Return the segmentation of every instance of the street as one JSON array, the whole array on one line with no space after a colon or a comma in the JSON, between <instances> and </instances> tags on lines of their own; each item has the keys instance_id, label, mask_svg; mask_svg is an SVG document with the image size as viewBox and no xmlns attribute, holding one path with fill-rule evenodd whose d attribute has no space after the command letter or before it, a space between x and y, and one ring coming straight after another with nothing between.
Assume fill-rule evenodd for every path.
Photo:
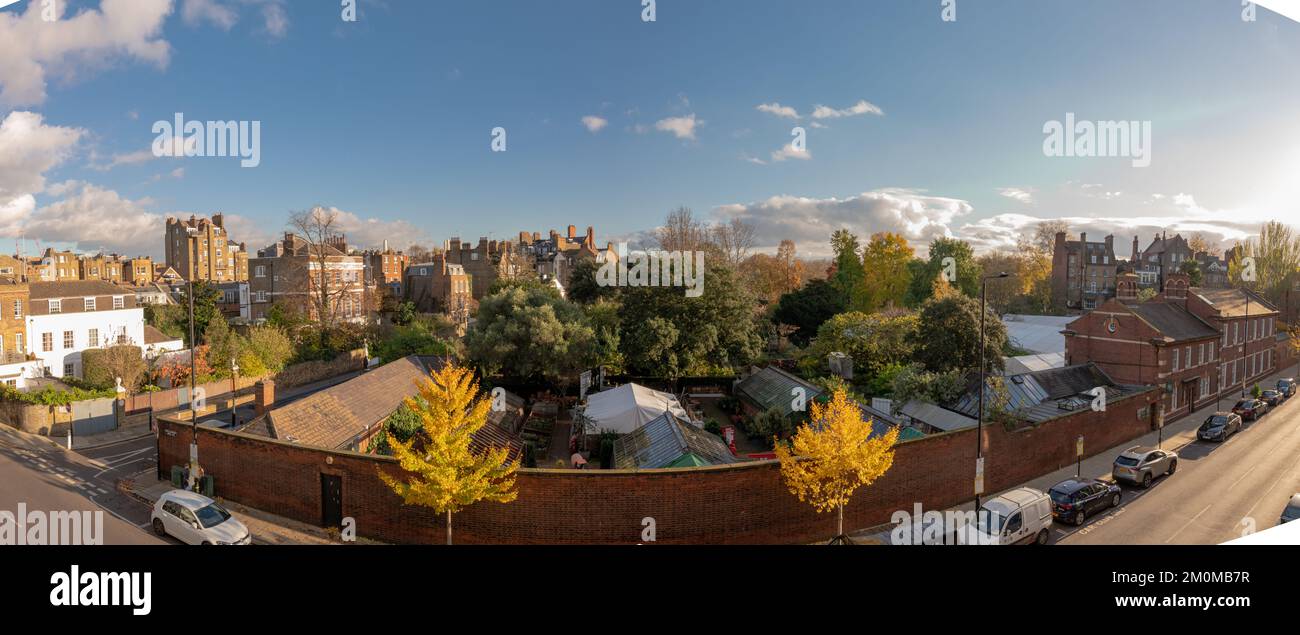
<instances>
[{"instance_id":1,"label":"street","mask_svg":"<svg viewBox=\"0 0 1300 635\"><path fill-rule=\"evenodd\" d=\"M103 544L108 545L143 545L166 544L174 541L157 538L148 528L150 510L147 506L115 490L115 470L98 466L86 458L64 450L39 437L25 434L0 424L0 490L0 510L16 512L20 503L25 503L28 510L53 512L58 511L105 511ZM148 443L152 454L152 437L147 437Z\"/></svg>"},{"instance_id":2,"label":"street","mask_svg":"<svg viewBox=\"0 0 1300 635\"><path fill-rule=\"evenodd\" d=\"M1061 544L1217 544L1242 536L1243 532L1273 528L1287 502L1300 488L1300 400L1294 397L1254 422L1244 422L1242 431L1223 443L1194 440L1181 445L1169 445L1179 453L1177 473L1157 480L1148 491L1126 486L1122 506L1063 536ZM1207 414L1199 412L1194 421L1199 424Z\"/></svg>"}]
</instances>

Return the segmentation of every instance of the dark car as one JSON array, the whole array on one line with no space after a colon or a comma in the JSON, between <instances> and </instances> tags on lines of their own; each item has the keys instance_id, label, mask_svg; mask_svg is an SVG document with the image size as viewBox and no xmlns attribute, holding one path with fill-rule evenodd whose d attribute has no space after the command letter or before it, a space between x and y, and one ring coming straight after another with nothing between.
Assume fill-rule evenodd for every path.
<instances>
[{"instance_id":1,"label":"dark car","mask_svg":"<svg viewBox=\"0 0 1300 635\"><path fill-rule=\"evenodd\" d=\"M1283 398L1285 399L1295 395L1297 390L1297 384L1295 378L1285 378L1277 380L1277 391L1282 394Z\"/></svg>"},{"instance_id":2,"label":"dark car","mask_svg":"<svg viewBox=\"0 0 1300 635\"><path fill-rule=\"evenodd\" d=\"M1279 524L1283 524L1297 520L1300 520L1300 493L1296 493L1289 501L1287 506L1283 511L1279 520Z\"/></svg>"},{"instance_id":3,"label":"dark car","mask_svg":"<svg viewBox=\"0 0 1300 635\"><path fill-rule=\"evenodd\" d=\"M1279 405L1283 399L1282 394L1275 390L1263 390L1260 399L1265 402L1271 407L1275 407Z\"/></svg>"},{"instance_id":4,"label":"dark car","mask_svg":"<svg viewBox=\"0 0 1300 635\"><path fill-rule=\"evenodd\" d=\"M1228 437L1240 431L1242 421L1240 416L1232 412L1216 412L1205 420L1197 432L1198 439L1210 441L1226 441Z\"/></svg>"},{"instance_id":5,"label":"dark car","mask_svg":"<svg viewBox=\"0 0 1300 635\"><path fill-rule=\"evenodd\" d=\"M1268 405L1263 401L1251 398L1240 400L1232 409L1232 412L1245 420L1255 421L1266 412Z\"/></svg>"},{"instance_id":6,"label":"dark car","mask_svg":"<svg viewBox=\"0 0 1300 635\"><path fill-rule=\"evenodd\" d=\"M1057 484L1050 489L1048 493L1052 501L1052 512L1054 520L1079 526L1083 524L1089 516L1119 505L1121 500L1121 488L1116 484L1093 479L1076 480L1070 479Z\"/></svg>"}]
</instances>

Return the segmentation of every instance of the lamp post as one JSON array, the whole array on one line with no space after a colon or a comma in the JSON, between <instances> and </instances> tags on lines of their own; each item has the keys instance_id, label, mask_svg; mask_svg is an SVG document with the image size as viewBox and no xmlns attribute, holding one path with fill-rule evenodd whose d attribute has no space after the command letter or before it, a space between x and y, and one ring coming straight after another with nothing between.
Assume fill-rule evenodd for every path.
<instances>
[{"instance_id":1,"label":"lamp post","mask_svg":"<svg viewBox=\"0 0 1300 635\"><path fill-rule=\"evenodd\" d=\"M190 475L187 489L194 490L198 469L198 446L197 439L198 421L198 404L195 393L196 369L196 335L194 309L194 294L193 273L188 281L188 307L191 373L189 379L190 388L189 396L191 416L192 436L190 451Z\"/></svg>"},{"instance_id":2,"label":"lamp post","mask_svg":"<svg viewBox=\"0 0 1300 635\"><path fill-rule=\"evenodd\" d=\"M232 373L231 411L231 419L232 427L238 427L237 406L237 375L239 368L236 363L236 359L232 356L230 361Z\"/></svg>"},{"instance_id":3,"label":"lamp post","mask_svg":"<svg viewBox=\"0 0 1300 635\"><path fill-rule=\"evenodd\" d=\"M975 506L977 514L980 506L980 496L983 490L982 467L983 458L982 453L982 425L984 417L984 393L986 388L985 349L986 332L985 334L987 282L992 279L1006 278L1010 275L1006 271L990 276L985 276L981 279L980 316L980 333L979 376L977 426L977 480L975 491Z\"/></svg>"}]
</instances>

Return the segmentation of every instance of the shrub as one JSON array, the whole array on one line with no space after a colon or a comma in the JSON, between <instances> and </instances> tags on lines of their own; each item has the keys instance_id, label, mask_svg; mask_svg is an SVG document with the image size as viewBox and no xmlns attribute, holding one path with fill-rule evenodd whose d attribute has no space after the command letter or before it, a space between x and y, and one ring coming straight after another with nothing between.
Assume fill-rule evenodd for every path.
<instances>
[{"instance_id":1,"label":"shrub","mask_svg":"<svg viewBox=\"0 0 1300 635\"><path fill-rule=\"evenodd\" d=\"M121 377L123 387L129 392L134 392L142 381L147 370L147 364L143 359L141 347L128 345L119 345L106 348L86 349L82 354L84 382L88 388L115 390L117 377Z\"/></svg>"}]
</instances>

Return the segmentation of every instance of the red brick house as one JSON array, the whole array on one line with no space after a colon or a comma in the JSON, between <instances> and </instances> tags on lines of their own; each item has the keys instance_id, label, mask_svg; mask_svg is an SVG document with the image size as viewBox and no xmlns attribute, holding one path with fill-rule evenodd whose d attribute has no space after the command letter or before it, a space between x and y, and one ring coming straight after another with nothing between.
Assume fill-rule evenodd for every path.
<instances>
[{"instance_id":1,"label":"red brick house","mask_svg":"<svg viewBox=\"0 0 1300 635\"><path fill-rule=\"evenodd\" d=\"M1176 419L1212 402L1217 396L1220 331L1187 308L1187 276L1180 274L1166 276L1166 294L1146 302L1137 302L1138 276L1128 271L1119 276L1116 297L1071 322L1065 329L1067 366L1093 362L1118 383L1156 385L1163 389L1162 405L1166 420Z\"/></svg>"},{"instance_id":2,"label":"red brick house","mask_svg":"<svg viewBox=\"0 0 1300 635\"><path fill-rule=\"evenodd\" d=\"M1167 302L1182 302L1187 310L1212 326L1220 333L1219 386L1223 392L1240 394L1249 391L1253 383L1276 371L1278 364L1276 348L1279 310L1258 294L1244 289L1216 289L1192 288L1185 294L1171 296L1168 289L1164 295Z\"/></svg>"}]
</instances>

